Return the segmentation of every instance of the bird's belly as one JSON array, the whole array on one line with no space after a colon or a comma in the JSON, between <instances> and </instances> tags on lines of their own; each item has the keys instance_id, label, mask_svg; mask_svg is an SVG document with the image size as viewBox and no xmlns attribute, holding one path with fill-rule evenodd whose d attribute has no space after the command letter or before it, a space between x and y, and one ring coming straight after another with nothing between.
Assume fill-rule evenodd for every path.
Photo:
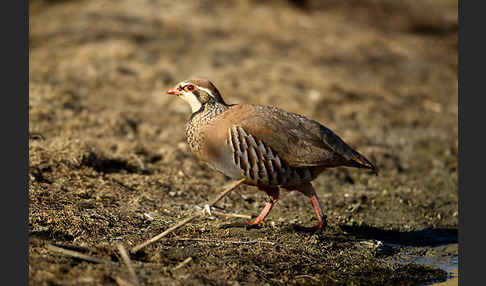
<instances>
[{"instance_id":1,"label":"bird's belly","mask_svg":"<svg viewBox=\"0 0 486 286\"><path fill-rule=\"evenodd\" d=\"M231 152L224 152L220 153L217 160L212 160L212 162L207 164L210 166L214 169L233 179L239 179L245 177L240 168L232 162L232 156Z\"/></svg>"}]
</instances>

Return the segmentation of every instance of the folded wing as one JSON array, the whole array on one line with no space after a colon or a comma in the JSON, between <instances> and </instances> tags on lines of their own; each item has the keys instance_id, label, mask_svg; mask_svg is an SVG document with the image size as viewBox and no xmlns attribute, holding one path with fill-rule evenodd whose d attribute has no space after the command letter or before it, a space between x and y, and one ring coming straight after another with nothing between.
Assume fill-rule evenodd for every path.
<instances>
[{"instance_id":1,"label":"folded wing","mask_svg":"<svg viewBox=\"0 0 486 286\"><path fill-rule=\"evenodd\" d=\"M238 105L233 107L240 116L237 124L243 128L250 134L262 140L278 153L281 158L290 166L294 167L313 166L348 166L352 167L376 169L367 159L345 143L342 139L329 129L317 122L300 115L282 110L278 108L258 105Z\"/></svg>"}]
</instances>

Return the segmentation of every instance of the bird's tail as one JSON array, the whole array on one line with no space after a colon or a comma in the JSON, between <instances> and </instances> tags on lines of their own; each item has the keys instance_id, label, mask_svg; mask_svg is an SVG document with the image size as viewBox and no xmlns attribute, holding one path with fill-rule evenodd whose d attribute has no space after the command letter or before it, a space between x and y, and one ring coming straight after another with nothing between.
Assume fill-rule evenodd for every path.
<instances>
[{"instance_id":1,"label":"bird's tail","mask_svg":"<svg viewBox=\"0 0 486 286\"><path fill-rule=\"evenodd\" d=\"M376 174L374 175L378 175L378 168L373 164L365 157L356 151L353 150L353 156L351 156L349 163L350 165L348 166L353 167L370 169Z\"/></svg>"}]
</instances>

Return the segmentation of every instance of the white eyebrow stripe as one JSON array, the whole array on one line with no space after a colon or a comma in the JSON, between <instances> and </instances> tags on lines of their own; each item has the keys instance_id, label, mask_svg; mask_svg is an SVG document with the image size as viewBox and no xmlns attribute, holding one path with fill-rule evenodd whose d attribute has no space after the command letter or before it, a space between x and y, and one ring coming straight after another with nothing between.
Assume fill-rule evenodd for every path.
<instances>
[{"instance_id":1,"label":"white eyebrow stripe","mask_svg":"<svg viewBox=\"0 0 486 286\"><path fill-rule=\"evenodd\" d=\"M205 92L211 96L211 97L215 98L215 97L209 89L198 86L198 90L199 89Z\"/></svg>"}]
</instances>

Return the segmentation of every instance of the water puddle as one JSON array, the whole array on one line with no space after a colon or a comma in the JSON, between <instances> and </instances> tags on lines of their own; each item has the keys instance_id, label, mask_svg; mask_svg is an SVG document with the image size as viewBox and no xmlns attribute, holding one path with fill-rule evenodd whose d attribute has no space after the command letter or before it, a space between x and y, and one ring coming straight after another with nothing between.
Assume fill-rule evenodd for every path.
<instances>
[{"instance_id":1,"label":"water puddle","mask_svg":"<svg viewBox=\"0 0 486 286\"><path fill-rule=\"evenodd\" d=\"M433 281L423 284L423 286L427 285L442 286L449 286L458 285L458 243L445 245L431 248L426 251L425 255L415 255L412 253L420 252L422 248L413 248L388 244L391 247L400 247L405 254L402 254L395 257L391 258L391 263L407 264L412 263L428 266L441 269L447 272L448 274L447 280L442 282ZM410 251L404 250L405 249L409 249Z\"/></svg>"},{"instance_id":2,"label":"water puddle","mask_svg":"<svg viewBox=\"0 0 486 286\"><path fill-rule=\"evenodd\" d=\"M407 264L414 263L444 270L448 273L447 280L443 282L435 281L430 281L422 285L448 285L446 286L458 285L458 229L450 228L427 228L419 230L409 231L387 230L365 225L363 226L356 226L340 225L341 229L347 233L355 236L363 242L376 249L385 258L388 263L395 264Z\"/></svg>"}]
</instances>

